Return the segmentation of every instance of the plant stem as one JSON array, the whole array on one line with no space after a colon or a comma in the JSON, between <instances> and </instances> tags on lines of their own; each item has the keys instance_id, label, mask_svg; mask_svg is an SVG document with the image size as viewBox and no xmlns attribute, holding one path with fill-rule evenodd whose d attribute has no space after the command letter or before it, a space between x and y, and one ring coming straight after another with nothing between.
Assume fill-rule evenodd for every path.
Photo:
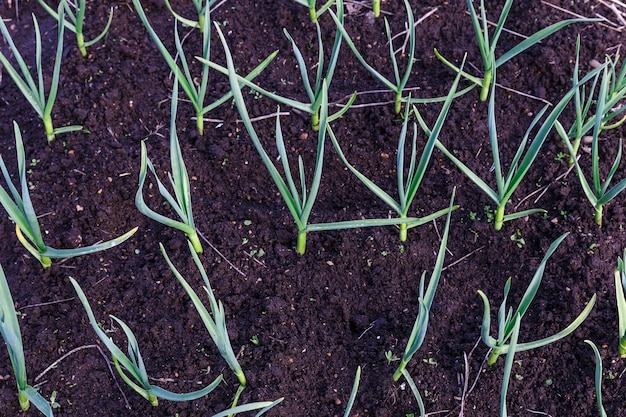
<instances>
[{"instance_id":1,"label":"plant stem","mask_svg":"<svg viewBox=\"0 0 626 417\"><path fill-rule=\"evenodd\" d=\"M504 214L506 203L507 202L502 202L498 207L495 213L494 223L494 227L496 231L500 231L502 227L504 222L503 217L504 219Z\"/></svg>"},{"instance_id":2,"label":"plant stem","mask_svg":"<svg viewBox=\"0 0 626 417\"><path fill-rule=\"evenodd\" d=\"M306 246L306 240L307 234L306 230L300 230L298 231L296 251L301 255L305 254Z\"/></svg>"},{"instance_id":3,"label":"plant stem","mask_svg":"<svg viewBox=\"0 0 626 417\"><path fill-rule=\"evenodd\" d=\"M204 25L204 20L205 22L204 16L204 12L200 12L198 21L199 29L200 33L203 33ZM208 3L205 7L209 7Z\"/></svg>"},{"instance_id":4,"label":"plant stem","mask_svg":"<svg viewBox=\"0 0 626 417\"><path fill-rule=\"evenodd\" d=\"M493 74L492 70L487 70L484 75L481 92L480 95L480 100L482 101L486 101L488 97L489 92Z\"/></svg>"},{"instance_id":5,"label":"plant stem","mask_svg":"<svg viewBox=\"0 0 626 417\"><path fill-rule=\"evenodd\" d=\"M398 91L395 95L395 105L394 110L396 114L399 114L401 110L402 104L402 91Z\"/></svg>"},{"instance_id":6,"label":"plant stem","mask_svg":"<svg viewBox=\"0 0 626 417\"><path fill-rule=\"evenodd\" d=\"M376 18L380 16L380 6L381 0L373 0L372 3L373 13Z\"/></svg>"},{"instance_id":7,"label":"plant stem","mask_svg":"<svg viewBox=\"0 0 626 417\"><path fill-rule=\"evenodd\" d=\"M196 124L198 133L201 137L203 135L204 127L204 123L202 110L201 110L197 113L196 118L197 119Z\"/></svg>"},{"instance_id":8,"label":"plant stem","mask_svg":"<svg viewBox=\"0 0 626 417\"><path fill-rule=\"evenodd\" d=\"M574 159L574 155L578 155L578 151L580 146L581 139L582 138L578 137L572 142L573 154L573 155L572 156L571 153L568 162L568 166L570 167L574 165L575 161Z\"/></svg>"},{"instance_id":9,"label":"plant stem","mask_svg":"<svg viewBox=\"0 0 626 417\"><path fill-rule=\"evenodd\" d=\"M203 249L197 233L194 231L193 233L188 235L188 238L193 247L193 248L196 252L197 253L203 253Z\"/></svg>"},{"instance_id":10,"label":"plant stem","mask_svg":"<svg viewBox=\"0 0 626 417\"><path fill-rule=\"evenodd\" d=\"M87 53L85 45L84 37L83 33L76 33L77 46L78 46L80 53L83 58L87 57Z\"/></svg>"},{"instance_id":11,"label":"plant stem","mask_svg":"<svg viewBox=\"0 0 626 417\"><path fill-rule=\"evenodd\" d=\"M603 214L603 205L596 205L598 206L594 207L594 219L595 223L599 226L602 226Z\"/></svg>"},{"instance_id":12,"label":"plant stem","mask_svg":"<svg viewBox=\"0 0 626 417\"><path fill-rule=\"evenodd\" d=\"M407 239L407 224L405 223L403 223L399 225L400 229L399 236L401 242L405 242Z\"/></svg>"},{"instance_id":13,"label":"plant stem","mask_svg":"<svg viewBox=\"0 0 626 417\"><path fill-rule=\"evenodd\" d=\"M30 406L30 402L22 390L19 390L19 400L20 406L22 411L26 411L28 410Z\"/></svg>"},{"instance_id":14,"label":"plant stem","mask_svg":"<svg viewBox=\"0 0 626 417\"><path fill-rule=\"evenodd\" d=\"M318 111L314 111L311 115L311 122L313 131L318 132L320 128L319 113Z\"/></svg>"},{"instance_id":15,"label":"plant stem","mask_svg":"<svg viewBox=\"0 0 626 417\"><path fill-rule=\"evenodd\" d=\"M231 408L235 408L237 405L242 392L245 388L245 386L244 385L240 385L237 390L231 406Z\"/></svg>"},{"instance_id":16,"label":"plant stem","mask_svg":"<svg viewBox=\"0 0 626 417\"><path fill-rule=\"evenodd\" d=\"M153 407L154 407L158 406L159 402L157 397L153 394L148 393L148 400Z\"/></svg>"},{"instance_id":17,"label":"plant stem","mask_svg":"<svg viewBox=\"0 0 626 417\"><path fill-rule=\"evenodd\" d=\"M52 123L52 119L50 115L44 115L43 120L44 127L47 138L48 143L50 143L55 140L54 128Z\"/></svg>"},{"instance_id":18,"label":"plant stem","mask_svg":"<svg viewBox=\"0 0 626 417\"><path fill-rule=\"evenodd\" d=\"M316 10L315 9L315 5L311 6L313 7L309 7L309 13L311 21L311 22L315 23L317 20Z\"/></svg>"},{"instance_id":19,"label":"plant stem","mask_svg":"<svg viewBox=\"0 0 626 417\"><path fill-rule=\"evenodd\" d=\"M498 348L494 348L490 353L488 357L488 361L487 362L488 366L493 366L496 362L500 354L500 350Z\"/></svg>"},{"instance_id":20,"label":"plant stem","mask_svg":"<svg viewBox=\"0 0 626 417\"><path fill-rule=\"evenodd\" d=\"M622 336L619 340L618 351L621 357L626 357L626 336Z\"/></svg>"},{"instance_id":21,"label":"plant stem","mask_svg":"<svg viewBox=\"0 0 626 417\"><path fill-rule=\"evenodd\" d=\"M403 358L393 375L393 380L397 382L402 375L407 363Z\"/></svg>"}]
</instances>

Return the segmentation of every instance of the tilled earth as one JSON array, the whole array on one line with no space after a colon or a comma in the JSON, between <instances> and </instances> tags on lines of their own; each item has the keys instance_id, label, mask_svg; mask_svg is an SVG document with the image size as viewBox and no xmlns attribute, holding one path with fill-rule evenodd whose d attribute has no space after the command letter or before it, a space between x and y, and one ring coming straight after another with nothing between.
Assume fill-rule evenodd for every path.
<instances>
[{"instance_id":1,"label":"tilled earth","mask_svg":"<svg viewBox=\"0 0 626 417\"><path fill-rule=\"evenodd\" d=\"M2 215L0 257L20 315L29 379L48 400L55 392L58 416L209 416L230 406L238 382L221 358L193 307L159 252L160 241L181 272L199 292L203 284L188 254L184 235L140 215L135 205L142 139L162 179L169 170L169 129L172 76L129 2L90 2L86 30L89 39L104 26L110 6L115 13L107 40L92 47L88 58L82 59L67 32L59 94L53 113L55 125L83 124L85 132L61 135L48 146L40 120L5 71L0 86L0 151L12 175L17 175L12 120L19 122L26 148L30 192L49 246L67 249L113 238L138 225L139 230L128 242L105 252L58 262L45 271L16 240L12 221ZM295 253L296 228L230 102L208 114L204 136L196 134L191 104L180 99L177 129L192 185L193 208L198 229L208 239L202 259L217 297L224 303L231 342L249 382L239 403L284 399L269 416L338 416L344 413L358 365L363 373L352 416L404 416L419 411L408 385L392 382L396 364L386 361L385 351L401 356L417 313L421 271L432 271L444 224L443 219L409 231L408 241L401 243L393 227L310 233L305 256ZM482 362L488 349L479 341L483 307L477 289L489 295L495 316L507 278L513 278L509 303L515 307L549 245L564 232L571 233L548 262L539 292L520 328L521 342L554 334L575 318L595 292L598 298L590 317L570 336L550 346L517 354L508 396L509 416L598 416L594 387L594 360L585 338L595 341L604 356L603 399L608 416L624 416L624 364L617 352L617 314L612 271L626 244L623 194L607 206L604 227L594 225L592 209L563 156L567 151L553 132L511 201L509 212L539 207L548 213L512 221L497 233L488 219L492 202L439 151L435 152L410 213L421 217L447 206L454 187L459 208L453 213L445 267L434 301L427 337L408 368L424 398L428 412L469 417L498 416L503 359L490 369ZM581 71L589 71L588 61L617 53L625 35L597 22L572 24L503 66L498 73L497 119L503 162L508 164L533 117L547 102L556 103L571 86L576 36L581 33ZM280 54L256 81L265 88L296 99L306 98L290 43L282 31L287 28L313 68L317 53L316 33L305 7L288 0L226 0L211 15L224 31L239 73L246 73L277 48ZM402 121L393 111L392 96L361 66L344 43L329 94L331 103L344 103L353 90L361 92L354 107L332 125L350 162L394 195L396 149ZM433 47L458 64L466 51L469 71L478 75L480 59L465 2L411 1L417 19L431 13L418 26L416 58L409 84L414 98L445 96L455 76L433 54ZM185 403L163 402L155 409L112 374L69 280L70 275L80 282L102 327L122 348L127 344L122 331L107 315L120 317L134 330L153 383L176 392L192 391L223 373L226 382L205 398ZM390 216L389 209L351 175L328 142L321 188L310 222L322 222ZM473 169L493 183L485 105L474 90L454 101L440 139ZM34 63L33 11L42 28L44 74L50 74L56 42L56 22L34 0L1 3L0 13L28 63ZM347 29L371 65L393 78L382 19L373 20L367 8L348 1ZM318 142L306 116L283 106L281 121L293 167L299 154L311 174ZM569 16L539 1L516 1L505 27L525 36ZM8 355L0 354L0 416L21 415ZM174 51L174 20L161 0L144 0L144 11L169 49ZM557 1L553 3L584 16L614 15L599 3ZM405 29L404 3L388 0L382 5L394 34ZM252 117L275 114L276 103L244 89ZM607 171L625 130L621 128L603 134L603 170ZM254 123L274 159L275 116ZM200 54L200 33L179 25L189 57ZM229 91L227 77L211 72L208 102ZM143 192L149 206L172 216L153 183ZM333 43L334 24L327 13L320 18L325 45ZM505 33L500 40L498 55L521 41L517 35ZM224 52L214 30L211 59L224 65ZM441 104L419 106L429 124L435 123ZM185 16L193 16L192 2L172 1L173 8ZM497 21L499 1L486 2L490 19ZM572 121L571 107L561 119ZM590 156L582 155L582 163L590 166ZM69 352L53 369L47 367Z\"/></svg>"}]
</instances>

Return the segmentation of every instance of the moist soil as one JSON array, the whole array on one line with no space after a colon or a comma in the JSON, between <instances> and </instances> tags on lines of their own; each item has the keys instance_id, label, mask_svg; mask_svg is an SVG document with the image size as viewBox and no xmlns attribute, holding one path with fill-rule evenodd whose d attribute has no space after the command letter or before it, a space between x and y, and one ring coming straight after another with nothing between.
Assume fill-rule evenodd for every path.
<instances>
[{"instance_id":1,"label":"moist soil","mask_svg":"<svg viewBox=\"0 0 626 417\"><path fill-rule=\"evenodd\" d=\"M3 242L0 257L19 313L29 379L47 400L55 393L57 416L210 416L230 406L238 383L218 352L195 309L160 254L159 243L197 292L203 287L182 233L140 215L133 202L138 184L141 140L163 181L169 169L170 102L174 79L129 2L90 2L86 30L88 39L103 28L110 7L115 13L107 40L91 47L86 60L79 55L70 32L66 33L60 88L52 116L56 126L80 124L86 131L61 135L47 145L41 121L5 71L0 86L0 150L14 180L17 172L12 121L18 121L25 143L30 193L48 245L57 248L80 247L113 238L137 226L139 231L123 245L92 255L57 261L47 271L19 244L7 215L0 219ZM394 226L310 233L305 255L295 253L296 227L230 102L207 114L205 135L197 135L191 104L181 95L176 126L191 182L196 227L208 241L201 258L217 298L223 302L230 339L249 383L239 403L285 399L268 414L278 416L343 416L358 366L363 372L351 416L403 416L420 411L407 383L391 379L397 363L387 361L385 351L401 357L418 311L419 283L423 270L430 277L444 228L444 218L410 230L407 242L400 242ZM617 352L617 316L613 271L626 243L623 194L608 205L603 228L598 227L574 171L567 174L566 149L553 131L531 169L512 197L508 212L540 207L547 212L509 222L497 233L488 215L494 204L437 149L409 214L422 217L447 206L456 187L445 266L433 304L426 338L408 366L430 415L498 416L504 357L490 368L483 362L488 349L480 340L483 305L476 291L481 290L491 299L492 331L506 281L511 278L509 305L517 305L549 245L563 233L570 233L547 263L541 287L520 326L520 341L535 340L561 331L597 295L592 313L574 334L545 347L516 354L508 394L509 416L598 416L594 385L594 358L584 339L594 340L603 355L603 400L608 416L624 416L625 364ZM624 35L600 23L578 23L567 27L499 68L496 102L498 130L503 162L507 167L530 122L546 103L556 103L571 86L576 36L581 35L581 72L590 70L589 61L617 53ZM295 99L307 99L285 27L302 50L312 75L317 54L316 34L306 8L288 0L226 1L211 14L223 29L239 73L247 73L275 49L281 52L256 81L267 89ZM393 112L392 95L366 71L344 43L329 94L333 109L355 91L361 92L353 108L332 125L349 161L391 194L395 194L397 144L403 120ZM480 59L465 2L411 2L417 19L436 9L418 25L415 62L408 85L414 98L445 96L455 76L434 56L433 47L458 65L467 51L467 70L479 75ZM108 316L120 317L134 330L152 382L174 392L190 392L224 374L224 382L205 398L181 403L164 401L154 408L122 382L112 366L69 282L71 276L81 284L103 329L125 350L125 334ZM320 190L311 218L312 223L391 216L392 212L348 172L328 141ZM474 90L454 101L439 139L461 159L493 185L487 125L487 106ZM56 22L33 0L0 4L0 13L28 63L34 64L33 12L42 27L44 72L49 78L56 44ZM383 19L373 19L367 7L349 2L345 25L368 62L388 77L393 77ZM282 106L281 123L292 167L300 154L311 176L318 145L307 116ZM515 2L505 28L527 35L570 16L539 1ZM256 128L275 162L275 102L243 89ZM37 411L20 412L8 354L0 354L0 416L38 415ZM146 14L170 51L174 51L174 20L161 0L144 0ZM602 169L607 172L625 131L622 127L603 134ZM394 34L405 29L406 13L402 2L387 0L382 6ZM613 14L599 3L554 1L558 5L585 16ZM159 194L153 177L143 192L148 206L165 214L175 216ZM207 103L230 91L227 77L211 71ZM200 33L180 25L189 57L200 54ZM319 18L326 46L334 41L333 21L327 13ZM432 127L441 104L420 105L418 109ZM225 64L223 48L213 29L211 60ZM521 41L518 36L506 32L499 41L499 54ZM195 10L190 2L172 1L174 9L190 18ZM497 20L500 2L487 2L490 20ZM571 105L561 119L572 122ZM582 165L590 166L590 155L582 154ZM402 68L406 53L397 55ZM417 147L426 139L420 131Z\"/></svg>"}]
</instances>

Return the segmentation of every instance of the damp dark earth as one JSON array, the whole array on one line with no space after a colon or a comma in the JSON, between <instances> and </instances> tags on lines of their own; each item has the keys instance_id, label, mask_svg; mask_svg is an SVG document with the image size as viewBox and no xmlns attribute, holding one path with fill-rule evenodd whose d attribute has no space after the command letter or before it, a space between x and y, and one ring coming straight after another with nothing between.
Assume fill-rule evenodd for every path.
<instances>
[{"instance_id":1,"label":"damp dark earth","mask_svg":"<svg viewBox=\"0 0 626 417\"><path fill-rule=\"evenodd\" d=\"M159 244L208 307L204 284L190 254L184 233L143 216L136 207L142 140L160 179L169 188L171 108L174 76L141 21L131 0L87 3L85 30L88 39L100 33L113 9L113 19L107 36L80 55L73 34L66 29L58 96L51 115L56 127L82 125L82 131L60 134L49 144L40 118L3 68L0 89L0 152L14 183L18 177L13 121L17 122L24 141L28 189L48 247L77 248L109 240L137 227L131 238L112 249L79 257L55 260L47 270L19 243L10 216L0 215L0 262L8 280L21 327L28 380L61 416L211 416L230 407L240 384L211 339L196 309L165 261ZM266 414L273 416L343 416L360 366L360 381L349 416L419 416L418 402L405 378L392 379L420 309L420 277L431 278L445 227L445 215L408 231L407 241L400 241L396 226L308 232L305 254L296 252L298 228L256 150L232 99L204 115L204 134L197 133L194 107L180 90L176 128L190 181L195 223L205 251L199 256L217 299L223 303L230 342L248 382L237 403L283 400ZM423 217L448 207L455 192L444 263L423 342L407 366L429 416L499 416L506 354L491 367L484 362L489 349L481 339L484 306L478 290L490 299L491 336L496 337L498 310L509 278L508 305L515 309L551 244L565 233L569 233L547 261L541 284L519 327L519 344L548 337L567 327L596 295L592 312L572 334L546 346L515 353L506 399L508 416L599 416L595 384L596 361L587 339L597 344L602 360L602 400L608 416L624 416L625 362L618 353L618 316L614 270L626 246L625 193L606 204L602 228L594 222L594 211L574 170L568 166L569 150L553 128L507 206L507 214L537 208L545 210L506 222L497 232L492 221L496 204L438 148L434 150L408 216ZM572 87L578 35L580 39L579 74L584 75L607 56L621 64L624 53L624 17L616 1L514 1L496 50L496 58L534 33L561 20L582 17L603 19L570 24L503 64L497 71L494 109L502 166L508 167L535 116L547 105L547 115ZM223 33L238 74L246 75L277 49L277 57L252 81L270 92L301 101L308 100L286 29L300 49L312 81L317 68L318 40L306 6L290 0L229 0L215 2L210 16ZM397 150L405 112L394 113L394 94L361 64L344 41L328 92L329 112L335 113L357 92L353 106L330 124L348 162L397 199ZM403 96L421 99L447 96L457 74L435 56L435 49L450 62L470 74L480 76L483 66L466 1L410 1L417 27L414 62ZM299 187L298 159L301 155L308 182L313 176L319 140L307 114L242 86L242 93L254 127L274 164L282 167L275 141L277 111L290 164ZM327 137L320 185L309 223L323 223L397 216L351 172ZM383 17L388 21L401 72L409 55L405 2L383 0L381 17L373 18L369 1L345 1L345 28L365 60L387 78L395 79ZM478 88L454 98L439 135L441 144L491 186L496 187L489 136L488 101L480 101ZM100 328L125 352L128 339L112 315L124 321L135 333L151 383L174 392L191 392L223 375L224 381L208 395L186 403L161 400L155 408L122 381L104 344L97 337L69 279L73 277L82 286ZM41 29L43 74L49 84L57 43L57 22L34 0L13 0L0 3L0 14L23 57L35 73L34 13ZM20 412L16 382L4 344L0 354L0 416L41 415L35 408ZM142 0L143 11L168 50L175 54L175 20L164 1ZM192 74L201 82L202 33L179 22L178 29ZM622 126L601 133L599 161L605 179L626 131ZM142 191L147 205L166 216L177 216L161 195L151 172ZM210 70L206 103L219 99L232 88L227 75ZM327 49L334 43L336 26L329 11L319 16L320 33ZM211 61L226 67L226 56L215 25L211 30ZM426 124L433 127L444 102L416 105ZM190 20L196 12L192 1L174 0L171 9ZM487 18L496 24L503 2L486 1ZM576 113L570 102L558 119L570 127ZM579 161L583 171L589 173L592 155L582 150ZM418 126L417 157L429 137ZM622 165L615 171L614 184L626 177ZM8 44L3 39L0 49L14 63ZM461 78L459 91L472 84ZM413 116L406 145L410 149Z\"/></svg>"}]
</instances>

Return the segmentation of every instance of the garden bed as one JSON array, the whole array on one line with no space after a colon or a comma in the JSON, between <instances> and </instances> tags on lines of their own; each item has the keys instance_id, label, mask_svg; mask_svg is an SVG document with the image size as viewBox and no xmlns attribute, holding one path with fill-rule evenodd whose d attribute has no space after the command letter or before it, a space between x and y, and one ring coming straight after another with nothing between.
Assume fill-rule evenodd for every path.
<instances>
[{"instance_id":1,"label":"garden bed","mask_svg":"<svg viewBox=\"0 0 626 417\"><path fill-rule=\"evenodd\" d=\"M46 271L16 240L12 221L2 215L0 261L6 273L20 317L29 380L47 400L55 391L58 416L210 416L230 406L238 382L216 350L198 315L159 252L160 241L181 272L198 291L202 282L191 260L183 234L140 215L134 203L140 164L140 143L143 139L158 173L169 171L169 119L173 78L129 1L90 3L87 35L102 29L110 6L115 12L107 41L93 46L83 60L67 33L58 100L52 113L56 125L82 124L87 131L61 135L48 146L41 121L5 72L0 87L0 149L7 166L16 173L13 119L19 123L25 144L31 194L48 246L70 248L111 239L137 226L140 230L123 245L97 254L57 261ZM284 399L268 416L338 416L344 413L358 365L363 369L352 416L403 416L420 411L408 386L391 378L398 363L386 361L386 351L401 357L418 311L419 281L422 271L433 269L446 218L409 230L407 242L400 242L394 226L310 233L305 255L295 253L297 229L230 102L206 115L205 135L197 135L191 104L179 101L177 129L191 181L196 228L211 242L201 257L218 300L224 303L230 339L249 382L239 403ZM509 304L516 306L550 244L564 232L571 232L548 262L538 295L521 323L520 342L548 336L566 327L596 293L596 306L580 328L561 341L516 355L508 398L509 415L596 416L593 351L582 341L594 340L604 357L603 400L608 416L622 416L625 362L617 354L617 316L613 271L626 246L624 194L607 206L604 225L599 229L574 171L567 173L567 150L553 130L510 204L511 211L540 207L548 212L508 222L497 233L488 218L495 205L437 149L410 213L421 217L448 206L454 187L459 208L452 213L448 249L424 344L408 366L430 413L471 417L498 415L504 358L491 368L482 362L488 350L480 340L483 306L477 290L487 293L495 316L507 278L513 278ZM615 54L625 35L600 23L571 24L506 64L498 73L497 100L497 121L503 161L510 161L530 122L547 102L555 104L571 87L577 34L581 34L581 72L589 71L589 60ZM211 14L224 32L239 74L247 73L277 48L281 52L256 80L262 87L289 97L305 99L297 64L282 28L286 28L312 64L317 56L316 33L305 8L289 0L227 1ZM331 125L349 160L389 192L395 192L396 147L403 120L393 112L393 95L364 69L344 43L328 100L336 104L358 90L356 105ZM423 1L413 5L416 19L436 10L417 26L416 59L409 84L413 98L445 96L456 75L433 54L433 47L458 65L467 51L467 62L480 67L480 57L465 2ZM65 354L83 346L100 345L69 280L70 275L81 284L103 329L121 346L127 345L122 331L107 315L122 318L135 332L153 383L177 392L194 391L224 373L225 382L205 398L184 403L162 401L156 409L127 387L94 346L75 351L35 381L36 376ZM346 169L328 140L320 192L311 217L315 223L389 216L389 210ZM439 139L483 178L491 178L486 105L475 90L454 100ZM0 4L0 12L20 50L34 52L33 12L38 16L44 39L44 71L51 69L56 43L56 22L33 0ZM370 64L391 78L392 72L382 19L372 19L368 8L349 3L345 26ZM311 172L318 143L307 116L281 106L281 123L290 158L300 155ZM515 2L505 28L527 35L570 16L536 0ZM9 356L0 354L0 415L18 415L19 406ZM161 0L142 1L147 17L172 52L174 20ZM243 89L249 111L253 117L275 114L276 102ZM382 6L394 34L406 27L403 2L387 0ZM552 1L587 18L597 12L613 19L611 10L599 3ZM254 123L274 159L275 116ZM228 78L213 70L209 84L210 101L230 91ZM626 131L623 127L604 133L603 149L615 149ZM150 207L169 213L154 185L143 193ZM333 41L335 27L328 13L319 17L327 45ZM214 30L211 59L225 65L224 51ZM441 103L418 107L430 125L435 122ZM184 41L192 56L199 54L200 36L195 30ZM190 2L172 1L174 9L190 17L194 11ZM521 40L507 32L499 42L503 52ZM489 17L498 18L497 2L488 2ZM572 119L570 106L562 117Z\"/></svg>"}]
</instances>

